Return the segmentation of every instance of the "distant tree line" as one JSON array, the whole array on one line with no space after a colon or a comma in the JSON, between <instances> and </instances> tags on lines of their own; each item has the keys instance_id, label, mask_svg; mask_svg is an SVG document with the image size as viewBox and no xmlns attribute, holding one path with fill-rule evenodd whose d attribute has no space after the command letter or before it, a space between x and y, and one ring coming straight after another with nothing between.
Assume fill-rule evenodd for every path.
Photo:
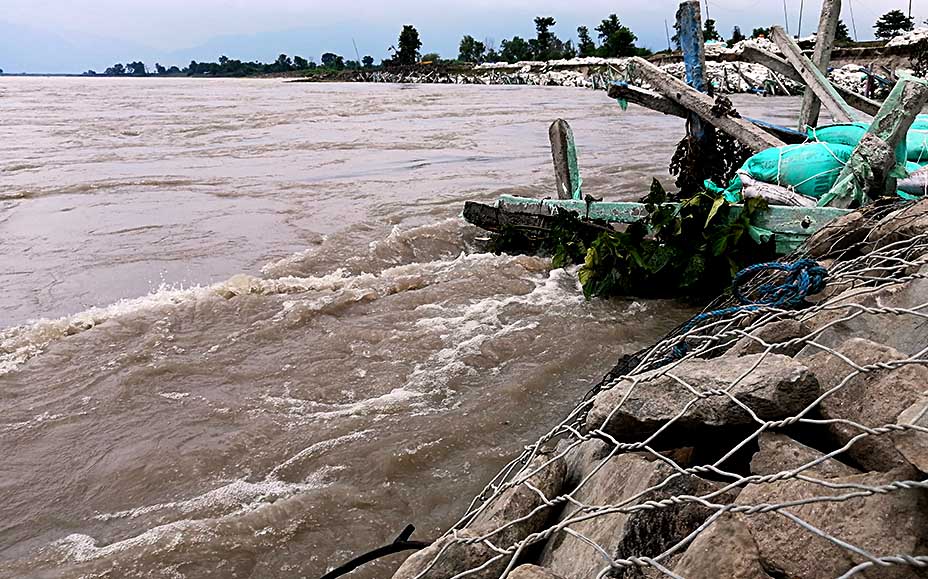
<instances>
[{"instance_id":1,"label":"distant tree line","mask_svg":"<svg viewBox=\"0 0 928 579\"><path fill-rule=\"evenodd\" d=\"M534 38L524 39L518 36L502 40L498 48L491 39L481 41L467 34L460 40L457 61L466 63L540 61L596 56L607 58L651 55L650 49L637 46L638 37L613 13L594 27L595 39L587 26L577 27L577 40L560 38L551 30L556 24L555 17L539 16L534 19L536 34ZM151 70L142 62L116 63L101 74L107 76L200 76L239 77L307 71L336 71L412 65L425 62L432 63L446 62L436 52L421 54L422 43L418 30L412 25L404 25L394 46L389 47L390 56L377 66L372 55L364 56L359 63L332 52L322 53L318 66L313 59L280 54L275 61L268 63L243 61L220 56L217 62L191 62L185 67L165 67L158 63ZM889 39L914 29L914 21L899 10L893 10L880 17L874 26L876 38ZM747 38L738 25L733 28L730 38L726 41L717 29L715 20L707 19L704 24L705 41L726 42L730 47ZM840 21L835 40L851 42L847 26ZM753 28L750 38L770 37L770 28ZM675 34L670 41L679 49L679 35ZM91 69L86 75L99 75Z\"/></svg>"},{"instance_id":2,"label":"distant tree line","mask_svg":"<svg viewBox=\"0 0 928 579\"><path fill-rule=\"evenodd\" d=\"M498 51L491 40L480 41L469 35L465 35L460 42L458 60L471 63L496 62L541 61L595 56L606 57L644 56L651 54L650 50L636 46L638 38L628 27L623 25L616 14L612 14L594 28L599 44L592 38L588 27L580 26L577 30L577 41L560 39L551 30L556 24L555 18L546 15L534 18L536 37L527 40L517 36L501 41Z\"/></svg>"},{"instance_id":3,"label":"distant tree line","mask_svg":"<svg viewBox=\"0 0 928 579\"><path fill-rule=\"evenodd\" d=\"M374 68L374 59L370 56L363 57L361 63L351 60L346 60L341 56L327 51L321 57L321 65L317 65L313 60L298 56L291 57L285 54L279 55L277 59L271 63L249 62L229 58L223 54L216 62L199 62L192 60L186 67L180 68L176 66L166 67L157 62L153 69L149 69L143 62L133 62L125 65L118 63L108 68L101 74L91 69L84 74L91 76L101 75L108 76L197 76L240 77L315 70L316 69L338 71L348 69Z\"/></svg>"}]
</instances>

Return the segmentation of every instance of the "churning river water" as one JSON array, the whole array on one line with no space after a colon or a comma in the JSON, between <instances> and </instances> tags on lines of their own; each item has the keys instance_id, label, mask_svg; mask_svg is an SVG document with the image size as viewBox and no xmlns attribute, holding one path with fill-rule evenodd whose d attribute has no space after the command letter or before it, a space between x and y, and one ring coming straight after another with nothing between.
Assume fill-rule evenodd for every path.
<instances>
[{"instance_id":1,"label":"churning river water","mask_svg":"<svg viewBox=\"0 0 928 579\"><path fill-rule=\"evenodd\" d=\"M555 192L546 127L557 116L571 121L578 143L586 193L611 199L637 199L655 175L670 186L666 165L684 129L680 120L633 108L624 113L602 93L567 88L285 83L277 80L3 78L0 85L0 577L318 578L328 569L394 538L408 522L418 526L414 539L429 540L454 522L499 467L568 410L621 356L652 343L693 312L685 305L664 301L583 299L574 276L537 257L481 254L474 242L479 233L458 217L465 200L490 201L503 192L545 197ZM740 97L735 101L743 113L789 123L798 107L793 100ZM353 576L386 577L403 556L386 559Z\"/></svg>"}]
</instances>

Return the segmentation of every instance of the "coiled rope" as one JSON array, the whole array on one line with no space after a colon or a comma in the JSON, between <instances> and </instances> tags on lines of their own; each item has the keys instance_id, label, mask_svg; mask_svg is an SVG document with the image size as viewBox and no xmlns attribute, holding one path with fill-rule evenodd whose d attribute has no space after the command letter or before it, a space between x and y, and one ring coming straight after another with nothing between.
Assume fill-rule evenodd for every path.
<instances>
[{"instance_id":1,"label":"coiled rope","mask_svg":"<svg viewBox=\"0 0 928 579\"><path fill-rule=\"evenodd\" d=\"M750 266L738 272L732 283L732 293L742 305L705 312L694 317L681 328L680 333L685 334L703 322L743 312L755 311L765 307L785 309L798 309L806 305L805 299L824 290L828 275L827 269L814 260L803 258L790 263L772 262L762 263ZM785 279L780 284L764 283L748 293L743 290L745 284L757 274L765 271L780 271L788 273ZM689 351L689 346L684 338L673 347L670 354L655 366L659 367L683 358Z\"/></svg>"}]
</instances>

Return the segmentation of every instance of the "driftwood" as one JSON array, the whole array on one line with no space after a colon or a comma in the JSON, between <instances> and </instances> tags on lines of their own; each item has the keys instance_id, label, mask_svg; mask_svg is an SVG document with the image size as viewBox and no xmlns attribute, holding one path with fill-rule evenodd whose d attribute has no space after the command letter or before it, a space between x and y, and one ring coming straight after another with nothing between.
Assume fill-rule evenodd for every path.
<instances>
[{"instance_id":1,"label":"driftwood","mask_svg":"<svg viewBox=\"0 0 928 579\"><path fill-rule=\"evenodd\" d=\"M798 71L792 67L788 61L774 54L760 48L748 45L744 47L741 53L737 58L765 66L772 71L792 81L805 85L805 81ZM835 85L835 89L849 105L871 116L876 115L880 108L881 103L857 93Z\"/></svg>"},{"instance_id":2,"label":"driftwood","mask_svg":"<svg viewBox=\"0 0 928 579\"><path fill-rule=\"evenodd\" d=\"M775 26L771 28L774 41L789 61L802 77L805 83L814 93L837 121L847 123L858 120L858 115L837 92L821 71L804 55L796 42L780 26Z\"/></svg>"},{"instance_id":3,"label":"driftwood","mask_svg":"<svg viewBox=\"0 0 928 579\"><path fill-rule=\"evenodd\" d=\"M661 95L700 117L705 122L725 132L754 151L760 151L773 147L783 146L785 143L745 120L724 115L718 117L712 112L715 104L712 98L695 90L650 62L640 57L631 58L638 76L653 87Z\"/></svg>"},{"instance_id":4,"label":"driftwood","mask_svg":"<svg viewBox=\"0 0 928 579\"><path fill-rule=\"evenodd\" d=\"M669 115L687 119L690 114L686 108L652 91L631 85L624 82L617 82L610 86L608 94L613 99L623 99L646 108ZM797 144L807 141L807 135L803 133L777 125L754 119L744 118L754 125L788 144Z\"/></svg>"},{"instance_id":5,"label":"driftwood","mask_svg":"<svg viewBox=\"0 0 928 579\"><path fill-rule=\"evenodd\" d=\"M892 172L897 163L896 154L896 148L905 139L917 115L928 102L928 81L909 77L900 79L897 83L861 141L848 161L831 191L820 201L833 207L846 208L864 204L870 199L896 195L897 181Z\"/></svg>"},{"instance_id":6,"label":"driftwood","mask_svg":"<svg viewBox=\"0 0 928 579\"><path fill-rule=\"evenodd\" d=\"M824 0L821 15L814 51L811 61L822 73L826 73L830 62L841 10L841 0ZM800 130L810 126L817 126L821 105L820 101L811 88L807 87L804 93L800 112L799 123Z\"/></svg>"}]
</instances>

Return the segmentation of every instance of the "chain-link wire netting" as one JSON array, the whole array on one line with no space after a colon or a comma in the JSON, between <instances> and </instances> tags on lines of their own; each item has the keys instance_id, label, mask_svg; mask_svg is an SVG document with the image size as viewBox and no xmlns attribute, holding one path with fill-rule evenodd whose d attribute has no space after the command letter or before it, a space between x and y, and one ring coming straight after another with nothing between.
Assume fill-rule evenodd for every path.
<instances>
[{"instance_id":1,"label":"chain-link wire netting","mask_svg":"<svg viewBox=\"0 0 928 579\"><path fill-rule=\"evenodd\" d=\"M788 260L813 257L829 269L827 289L799 309L745 308L682 327L654 346L622 360L615 370L560 422L503 469L474 500L460 521L431 547L407 560L397 577L507 577L523 563L539 565L555 577L916 577L928 573L928 416L928 213L923 205L895 205L869 207L824 229ZM728 296L709 306L714 311L738 305ZM777 279L773 273L753 280L754 287Z\"/></svg>"}]
</instances>

